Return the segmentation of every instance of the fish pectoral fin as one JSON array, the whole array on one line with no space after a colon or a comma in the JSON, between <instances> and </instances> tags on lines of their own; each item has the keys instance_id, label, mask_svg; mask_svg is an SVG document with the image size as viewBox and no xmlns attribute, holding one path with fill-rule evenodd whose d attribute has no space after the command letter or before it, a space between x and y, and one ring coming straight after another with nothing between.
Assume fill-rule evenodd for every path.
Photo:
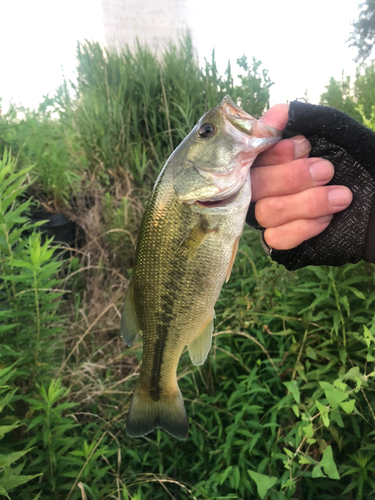
<instances>
[{"instance_id":1,"label":"fish pectoral fin","mask_svg":"<svg viewBox=\"0 0 375 500\"><path fill-rule=\"evenodd\" d=\"M121 320L121 335L125 343L130 346L140 332L141 331L139 325L136 313L134 302L134 295L133 290L132 281L131 281L128 288L123 309Z\"/></svg>"},{"instance_id":2,"label":"fish pectoral fin","mask_svg":"<svg viewBox=\"0 0 375 500\"><path fill-rule=\"evenodd\" d=\"M240 236L235 240L235 242L233 246L231 258L228 268L226 276L226 283L229 281L234 263L238 249L239 244Z\"/></svg>"},{"instance_id":3,"label":"fish pectoral fin","mask_svg":"<svg viewBox=\"0 0 375 500\"><path fill-rule=\"evenodd\" d=\"M191 230L184 239L181 243L179 247L179 251L180 255L188 259L192 258L195 254L199 247L205 239L207 235L213 232L217 232L217 228L209 228L209 223L206 218L202 216L197 223Z\"/></svg>"},{"instance_id":4,"label":"fish pectoral fin","mask_svg":"<svg viewBox=\"0 0 375 500\"><path fill-rule=\"evenodd\" d=\"M212 341L212 334L214 325L213 323L214 313L208 320L201 331L198 335L188 346L189 353L191 360L194 365L202 365L204 362L210 350Z\"/></svg>"}]
</instances>

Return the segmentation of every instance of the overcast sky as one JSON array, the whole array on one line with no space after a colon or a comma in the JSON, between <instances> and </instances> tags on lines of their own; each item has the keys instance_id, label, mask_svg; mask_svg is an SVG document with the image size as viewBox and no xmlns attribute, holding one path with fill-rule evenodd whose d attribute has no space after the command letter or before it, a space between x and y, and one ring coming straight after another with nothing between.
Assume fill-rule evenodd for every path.
<instances>
[{"instance_id":1,"label":"overcast sky","mask_svg":"<svg viewBox=\"0 0 375 500\"><path fill-rule=\"evenodd\" d=\"M233 10L229 9L230 2L225 3L228 7L213 14L212 2L199 2L199 10L195 18L198 46L201 54L210 55L210 45L215 44L217 56L225 62L229 57L234 61L245 53L249 58L253 56L262 61L263 67L269 70L269 74L274 84L271 91L271 103L282 102L304 96L306 89L311 103L318 103L320 95L328 84L331 76L339 80L343 69L346 74L355 74L355 65L353 59L357 53L346 42L351 32L351 21L358 17L358 6L361 1L353 0L315 0L311 1L291 0L233 0Z\"/></svg>"},{"instance_id":2,"label":"overcast sky","mask_svg":"<svg viewBox=\"0 0 375 500\"><path fill-rule=\"evenodd\" d=\"M232 3L216 1L189 0L193 12L191 21L201 60L205 57L209 57L214 46L220 69L224 70L229 57L233 62L245 53L250 60L253 56L261 60L275 84L272 88L271 103L283 102L304 96L306 89L311 103L317 103L331 76L340 79L342 70L347 74L354 74L356 66L352 60L356 53L346 43L351 31L350 22L358 17L358 0L317 0L306 2L299 0L236 0ZM62 80L62 68L67 78L74 78L76 40L86 38L104 42L104 32L101 14L101 0L0 0L1 12L0 47L1 54L0 89L4 111L9 100L35 108L45 94L53 92Z\"/></svg>"}]
</instances>

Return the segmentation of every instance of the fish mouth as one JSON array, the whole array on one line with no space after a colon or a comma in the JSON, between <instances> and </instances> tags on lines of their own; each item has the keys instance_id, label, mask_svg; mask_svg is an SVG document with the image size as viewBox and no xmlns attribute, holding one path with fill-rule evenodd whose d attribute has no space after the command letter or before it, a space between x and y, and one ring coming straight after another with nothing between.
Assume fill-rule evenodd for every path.
<instances>
[{"instance_id":1,"label":"fish mouth","mask_svg":"<svg viewBox=\"0 0 375 500\"><path fill-rule=\"evenodd\" d=\"M242 187L241 185L241 188L233 194L228 196L228 197L218 200L197 200L195 203L199 206L203 208L221 208L226 206L232 202L234 201Z\"/></svg>"},{"instance_id":2,"label":"fish mouth","mask_svg":"<svg viewBox=\"0 0 375 500\"><path fill-rule=\"evenodd\" d=\"M229 176L218 173L209 175L212 185L216 187L216 193L208 196L204 196L193 201L194 205L205 209L214 209L219 208L223 209L229 205L235 202L243 188L249 175L249 171L252 161L247 161L240 164L237 167ZM228 184L223 189L223 180L227 179Z\"/></svg>"},{"instance_id":3,"label":"fish mouth","mask_svg":"<svg viewBox=\"0 0 375 500\"><path fill-rule=\"evenodd\" d=\"M242 207L249 204L251 199L250 178L250 172L249 172L243 183L241 183L236 191L231 191L225 196L219 197L221 198L214 197L210 199L197 200L193 202L192 209L198 212L209 213L222 212L239 210Z\"/></svg>"}]
</instances>

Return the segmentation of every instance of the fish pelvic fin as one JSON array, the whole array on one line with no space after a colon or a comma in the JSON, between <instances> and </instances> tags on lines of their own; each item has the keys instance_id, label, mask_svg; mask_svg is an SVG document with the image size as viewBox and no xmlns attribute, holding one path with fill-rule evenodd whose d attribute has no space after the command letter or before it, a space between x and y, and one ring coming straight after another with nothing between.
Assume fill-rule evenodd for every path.
<instances>
[{"instance_id":1,"label":"fish pelvic fin","mask_svg":"<svg viewBox=\"0 0 375 500\"><path fill-rule=\"evenodd\" d=\"M131 280L128 288L123 309L121 320L121 334L122 338L127 345L130 346L140 332L141 332L136 314L134 300L133 285Z\"/></svg>"},{"instance_id":2,"label":"fish pelvic fin","mask_svg":"<svg viewBox=\"0 0 375 500\"><path fill-rule=\"evenodd\" d=\"M202 365L207 357L211 347L212 339L212 334L214 326L213 320L216 313L213 314L208 320L201 331L197 336L188 346L189 353L191 360L194 365Z\"/></svg>"},{"instance_id":3,"label":"fish pelvic fin","mask_svg":"<svg viewBox=\"0 0 375 500\"><path fill-rule=\"evenodd\" d=\"M130 437L141 437L149 433L158 428L160 428L176 438L184 441L187 437L189 429L188 418L186 413L182 396L176 381L173 390L163 391L157 401L153 399L149 391L146 391L138 384L133 395L126 423L127 432Z\"/></svg>"}]
</instances>

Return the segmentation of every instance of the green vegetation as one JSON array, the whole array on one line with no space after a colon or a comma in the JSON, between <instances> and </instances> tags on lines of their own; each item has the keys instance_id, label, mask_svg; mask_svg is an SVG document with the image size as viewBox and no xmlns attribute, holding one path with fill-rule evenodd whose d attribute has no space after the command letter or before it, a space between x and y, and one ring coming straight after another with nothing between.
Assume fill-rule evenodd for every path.
<instances>
[{"instance_id":1,"label":"green vegetation","mask_svg":"<svg viewBox=\"0 0 375 500\"><path fill-rule=\"evenodd\" d=\"M342 500L367 499L375 495L375 381L375 293L374 266L361 263L340 268L309 268L291 273L271 261L262 250L257 233L246 228L229 283L224 287L216 308L216 327L211 355L202 367L193 367L186 352L179 366L179 381L190 420L190 433L186 442L180 443L159 430L141 439L128 439L125 427L126 414L139 369L141 342L128 349L119 337L119 316L132 267L137 230L149 190L167 157L203 113L228 93L253 114L260 115L267 107L271 80L255 58L250 65L245 57L239 59L240 86L234 85L230 66L224 75L219 75L214 58L202 69L198 68L188 39L179 47L171 47L160 61L142 46L133 54L127 49L119 54L104 51L95 42L78 47L78 83L71 89L65 82L53 97L47 97L37 113L14 109L0 118L0 380L0 497L24 500L97 500L114 498L124 500L195 499ZM30 224L31 194L48 211L61 210L80 225L80 247L64 251L38 234L38 224ZM352 101L371 127L375 122L370 82ZM370 66L363 81L371 82L373 71Z\"/></svg>"},{"instance_id":2,"label":"green vegetation","mask_svg":"<svg viewBox=\"0 0 375 500\"><path fill-rule=\"evenodd\" d=\"M30 189L30 193L36 193L40 201L50 203L55 210L63 207L69 202L69 198L74 194L78 194L82 183L81 177L85 170L87 163L76 132L73 127L66 126L52 117L50 110L41 111L45 106L41 105L40 112L20 109L12 106L8 112L0 122L0 154L3 155L6 149L11 150L13 156L17 158L18 165L25 167L35 165L32 175L35 181ZM24 115L23 120L18 117Z\"/></svg>"},{"instance_id":3,"label":"green vegetation","mask_svg":"<svg viewBox=\"0 0 375 500\"><path fill-rule=\"evenodd\" d=\"M329 84L326 88L326 92L321 95L321 104L334 107L348 114L357 120L363 122L363 115L370 116L372 106L375 101L375 65L371 64L367 67L359 67L354 82L343 74L340 82L331 77Z\"/></svg>"},{"instance_id":4,"label":"green vegetation","mask_svg":"<svg viewBox=\"0 0 375 500\"><path fill-rule=\"evenodd\" d=\"M358 51L356 61L364 61L371 55L375 41L375 0L366 0L359 5L360 10L358 19L353 22L353 30L350 38L351 46L354 46Z\"/></svg>"}]
</instances>

